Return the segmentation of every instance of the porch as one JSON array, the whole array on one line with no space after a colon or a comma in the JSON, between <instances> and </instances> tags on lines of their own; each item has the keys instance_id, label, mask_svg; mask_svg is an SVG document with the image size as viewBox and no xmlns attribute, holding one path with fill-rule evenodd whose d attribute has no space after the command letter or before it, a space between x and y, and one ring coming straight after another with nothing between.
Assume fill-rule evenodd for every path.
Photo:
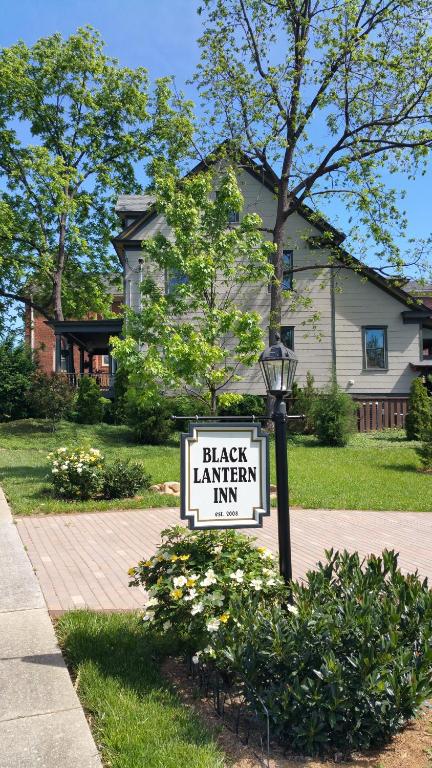
<instances>
[{"instance_id":1,"label":"porch","mask_svg":"<svg viewBox=\"0 0 432 768\"><path fill-rule=\"evenodd\" d=\"M96 380L104 396L110 398L114 397L114 381L116 362L111 355L110 338L122 336L122 319L103 319L105 320L55 321L51 322L55 335L55 371L61 371L67 376L72 387L77 387L81 378L85 376L91 376Z\"/></svg>"}]
</instances>

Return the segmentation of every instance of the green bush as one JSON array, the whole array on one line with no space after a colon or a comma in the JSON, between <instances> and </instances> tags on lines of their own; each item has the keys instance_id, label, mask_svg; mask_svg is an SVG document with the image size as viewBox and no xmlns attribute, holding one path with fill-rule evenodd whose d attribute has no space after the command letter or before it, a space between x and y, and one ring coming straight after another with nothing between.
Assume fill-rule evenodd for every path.
<instances>
[{"instance_id":1,"label":"green bush","mask_svg":"<svg viewBox=\"0 0 432 768\"><path fill-rule=\"evenodd\" d=\"M255 548L251 538L231 530L223 531L190 531L179 525L162 532L162 543L155 556L130 569L131 585L143 585L151 597L146 608L145 620L151 622L158 631L164 632L171 626L175 626L176 635L183 640L187 648L199 655L210 642L221 625L232 625L237 618L230 606L234 596L247 596L251 591L261 595L268 604L284 587L275 569L272 553L263 548Z\"/></svg>"},{"instance_id":2,"label":"green bush","mask_svg":"<svg viewBox=\"0 0 432 768\"><path fill-rule=\"evenodd\" d=\"M106 399L101 396L100 388L96 380L91 376L83 375L80 379L75 402L75 417L77 422L83 424L94 424L101 423L104 414Z\"/></svg>"},{"instance_id":3,"label":"green bush","mask_svg":"<svg viewBox=\"0 0 432 768\"><path fill-rule=\"evenodd\" d=\"M232 605L237 621L221 626L203 657L211 658L224 675L242 686L251 707L261 712L268 711L272 730L290 750L309 755L339 751L346 756L353 751L382 744L407 723L426 699L432 695L432 594L426 583L415 575L405 576L398 570L396 553L385 551L381 557L371 556L361 564L358 554L327 552L327 562L307 574L307 583L292 585L292 604L269 606L259 598L247 596Z\"/></svg>"},{"instance_id":4,"label":"green bush","mask_svg":"<svg viewBox=\"0 0 432 768\"><path fill-rule=\"evenodd\" d=\"M355 431L356 427L355 414L356 416L356 406L350 396L341 390L335 382L332 382L327 389L319 394L313 404L311 414L314 425L314 430L321 444L329 446L335 446L342 447L346 445L351 434Z\"/></svg>"},{"instance_id":5,"label":"green bush","mask_svg":"<svg viewBox=\"0 0 432 768\"><path fill-rule=\"evenodd\" d=\"M127 370L120 365L115 372L114 383L114 399L112 404L111 413L113 423L118 424L122 424L126 423L127 393L129 382L129 376Z\"/></svg>"},{"instance_id":6,"label":"green bush","mask_svg":"<svg viewBox=\"0 0 432 768\"><path fill-rule=\"evenodd\" d=\"M127 397L126 416L127 422L132 429L136 440L141 444L156 445L164 444L168 442L173 430L173 422L171 418L171 407L168 399L162 396L149 404L146 398L141 396L136 389L129 389Z\"/></svg>"},{"instance_id":7,"label":"green bush","mask_svg":"<svg viewBox=\"0 0 432 768\"><path fill-rule=\"evenodd\" d=\"M218 402L218 414L222 416L251 416L260 417L264 415L266 411L266 407L265 398L258 396L245 394L245 395L234 393L224 393L220 395Z\"/></svg>"},{"instance_id":8,"label":"green bush","mask_svg":"<svg viewBox=\"0 0 432 768\"><path fill-rule=\"evenodd\" d=\"M48 455L51 468L50 478L54 488L55 495L60 498L86 500L94 497L99 494L102 486L104 459L99 450L83 446L72 449L63 447Z\"/></svg>"},{"instance_id":9,"label":"green bush","mask_svg":"<svg viewBox=\"0 0 432 768\"><path fill-rule=\"evenodd\" d=\"M70 417L74 398L74 393L70 385L67 377L61 373L55 373L47 374L37 370L32 379L31 386L27 394L27 402L30 409L31 415L37 418L45 418L50 421L54 432L58 423L61 419Z\"/></svg>"},{"instance_id":10,"label":"green bush","mask_svg":"<svg viewBox=\"0 0 432 768\"><path fill-rule=\"evenodd\" d=\"M170 415L177 416L188 416L191 420L197 415L210 415L210 407L203 401L195 397L184 395L180 395L171 398L167 398L167 405ZM174 430L182 432L187 430L189 419L178 419L180 420L175 420L173 426Z\"/></svg>"},{"instance_id":11,"label":"green bush","mask_svg":"<svg viewBox=\"0 0 432 768\"><path fill-rule=\"evenodd\" d=\"M288 427L290 431L299 432L306 434L313 434L315 430L314 417L314 410L319 391L315 387L315 381L313 375L307 370L305 387L301 388L294 382L289 411L289 415L303 415L305 418L301 420L288 420Z\"/></svg>"},{"instance_id":12,"label":"green bush","mask_svg":"<svg viewBox=\"0 0 432 768\"><path fill-rule=\"evenodd\" d=\"M432 430L432 413L431 400L426 388L421 378L417 378L412 381L409 395L408 410L405 423L406 435L408 440L421 440L424 433Z\"/></svg>"},{"instance_id":13,"label":"green bush","mask_svg":"<svg viewBox=\"0 0 432 768\"><path fill-rule=\"evenodd\" d=\"M151 479L149 474L145 472L144 467L139 462L122 461L118 461L110 465L106 465L103 470L102 491L104 499L116 499L127 498L135 496L138 490L151 487Z\"/></svg>"},{"instance_id":14,"label":"green bush","mask_svg":"<svg viewBox=\"0 0 432 768\"><path fill-rule=\"evenodd\" d=\"M8 337L0 343L0 421L13 420L27 418L30 412L27 396L35 369L35 362L30 349L24 344L15 345L12 337Z\"/></svg>"}]
</instances>

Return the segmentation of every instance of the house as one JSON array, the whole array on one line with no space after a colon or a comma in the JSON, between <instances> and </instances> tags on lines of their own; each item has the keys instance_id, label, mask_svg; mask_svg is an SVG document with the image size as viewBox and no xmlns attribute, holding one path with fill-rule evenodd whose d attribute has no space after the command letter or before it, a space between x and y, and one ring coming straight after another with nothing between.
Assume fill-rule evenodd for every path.
<instances>
[{"instance_id":1,"label":"house","mask_svg":"<svg viewBox=\"0 0 432 768\"><path fill-rule=\"evenodd\" d=\"M287 222L284 254L286 259L285 288L293 288L310 299L310 307L291 311L287 300L282 320L281 337L294 350L299 360L296 377L300 386L304 385L307 372L312 372L317 387L325 387L334 372L341 387L357 400L407 397L412 379L432 369L428 350L432 340L432 308L372 269L363 267L343 250L344 235L316 216L305 206ZM126 304L138 311L140 304L140 280L148 266L143 263L141 247L143 241L159 232L169 235L167 224L155 208L154 198L150 195L125 195L119 197L116 208L124 229L112 240L124 270ZM244 211L260 213L265 229L273 229L276 205L272 184L257 166L245 159L238 176L245 202ZM252 285L238 297L242 304L260 313L266 338L269 322L269 287ZM264 386L258 365L242 372L243 380L229 386L230 391L264 394ZM333 267L329 268L329 247L324 244L323 231L332 233L332 252L338 255ZM153 274L160 287L169 289L169 275ZM311 265L315 268L291 274L292 267L305 267Z\"/></svg>"},{"instance_id":2,"label":"house","mask_svg":"<svg viewBox=\"0 0 432 768\"><path fill-rule=\"evenodd\" d=\"M432 371L432 303L408 286L401 288L372 269L363 267L343 250L344 235L304 206L288 220L286 228L284 285L308 297L311 306L291 311L287 300L282 319L281 336L285 343L294 349L299 361L295 380L303 386L308 370L314 375L316 387L325 387L334 372L340 386L358 400L406 399L412 379ZM100 377L104 373L111 388L114 364L109 354L109 337L121 334L121 320L94 319L47 324L40 316L28 313L26 324L27 337L33 349L39 350L40 365L46 370L66 370L74 384L84 372ZM142 257L142 241L160 232L169 235L167 224L155 208L155 199L150 195L121 195L115 207L123 229L112 241L123 270L123 289L113 293L113 307L119 313L122 303L136 310L140 308L140 283L148 267ZM265 229L273 228L276 206L272 184L259 167L244 158L237 177L245 199L244 212L259 212ZM260 313L266 339L269 320L269 286L250 285L237 299L244 305ZM242 371L243 379L229 386L231 391L264 394L264 385L258 365ZM165 291L169 289L170 275L153 273L154 278ZM332 234L332 246L325 245L324 232ZM337 258L329 269L330 246ZM292 274L292 268L315 267Z\"/></svg>"}]
</instances>

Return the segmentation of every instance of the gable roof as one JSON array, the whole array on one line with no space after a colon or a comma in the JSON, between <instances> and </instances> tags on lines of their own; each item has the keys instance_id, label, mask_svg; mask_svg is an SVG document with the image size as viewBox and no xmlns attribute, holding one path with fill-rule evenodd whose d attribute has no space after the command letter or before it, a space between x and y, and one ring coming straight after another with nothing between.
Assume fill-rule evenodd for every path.
<instances>
[{"instance_id":1,"label":"gable roof","mask_svg":"<svg viewBox=\"0 0 432 768\"><path fill-rule=\"evenodd\" d=\"M413 292L400 287L395 280L381 276L378 272L347 252L341 245L346 238L345 234L333 226L322 216L314 211L307 205L301 203L296 212L319 231L332 236L327 243L322 243L325 247L334 248L337 260L346 265L353 265L352 269L363 275L374 284L396 299L412 309L431 314L431 309L419 301L418 296L413 298ZM134 239L134 235L147 223L157 215L155 195L150 194L141 195L120 195L117 201L115 211L124 218L126 213L134 217L134 221L122 230L112 241L116 251L123 264L124 257L123 247L135 245L140 241ZM274 194L276 180L259 165L240 150L236 150L236 157L239 166ZM227 146L229 142L223 142L212 153L198 163L187 173L186 177L203 171L211 166L221 157L220 153L223 147Z\"/></svg>"}]
</instances>

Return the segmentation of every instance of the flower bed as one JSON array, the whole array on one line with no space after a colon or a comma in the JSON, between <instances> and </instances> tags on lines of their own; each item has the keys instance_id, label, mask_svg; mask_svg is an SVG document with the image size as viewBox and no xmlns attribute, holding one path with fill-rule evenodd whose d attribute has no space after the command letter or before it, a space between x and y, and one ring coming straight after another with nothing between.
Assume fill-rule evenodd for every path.
<instances>
[{"instance_id":1,"label":"flower bed","mask_svg":"<svg viewBox=\"0 0 432 768\"><path fill-rule=\"evenodd\" d=\"M268 713L273 734L289 749L303 754L348 753L384 743L413 717L424 700L432 695L432 594L426 582L414 575L406 576L399 571L395 553L385 551L381 557L371 556L362 563L357 554L327 552L327 561L308 573L306 582L285 587L276 572L270 552L254 548L251 538L233 532L190 532L179 527L163 532L163 542L155 556L131 569L132 585L143 584L151 595L143 618L161 632L175 631L197 666L213 665L228 682L241 689L252 710Z\"/></svg>"},{"instance_id":2,"label":"flower bed","mask_svg":"<svg viewBox=\"0 0 432 768\"><path fill-rule=\"evenodd\" d=\"M139 462L119 461L107 465L100 451L94 448L80 447L73 449L62 447L47 456L51 466L50 479L53 485L55 495L59 497L72 500L76 499L85 500L93 498L104 498L109 499L131 497L141 488L149 488L152 480Z\"/></svg>"}]
</instances>

